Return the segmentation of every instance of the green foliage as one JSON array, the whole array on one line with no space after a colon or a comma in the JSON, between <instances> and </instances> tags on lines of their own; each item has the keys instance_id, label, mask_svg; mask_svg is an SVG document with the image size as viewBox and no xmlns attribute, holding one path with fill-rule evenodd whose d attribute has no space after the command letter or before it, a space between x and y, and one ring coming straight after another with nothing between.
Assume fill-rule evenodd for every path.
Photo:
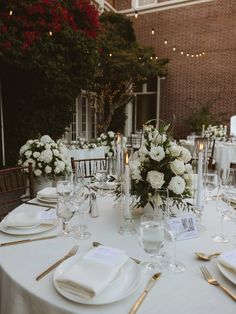
<instances>
[{"instance_id":1,"label":"green foliage","mask_svg":"<svg viewBox=\"0 0 236 314\"><path fill-rule=\"evenodd\" d=\"M115 111L124 106L133 99L133 89L134 85L141 81L145 81L148 76L156 75L164 76L167 72L166 66L168 59L159 60L155 58L155 54L153 48L142 48L137 44L132 22L122 15L108 12L101 15L100 20L102 27L98 42L100 55L99 62L99 67L97 72L95 85L91 85L91 90L96 92L97 96L97 111L99 117L98 126L101 132L108 129Z\"/></svg>"}]
</instances>

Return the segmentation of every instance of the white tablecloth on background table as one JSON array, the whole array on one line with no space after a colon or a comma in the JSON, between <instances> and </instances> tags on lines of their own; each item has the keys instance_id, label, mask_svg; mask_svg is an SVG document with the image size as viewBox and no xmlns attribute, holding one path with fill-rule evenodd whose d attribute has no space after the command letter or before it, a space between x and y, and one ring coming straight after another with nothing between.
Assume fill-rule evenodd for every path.
<instances>
[{"instance_id":1,"label":"white tablecloth on background table","mask_svg":"<svg viewBox=\"0 0 236 314\"><path fill-rule=\"evenodd\" d=\"M230 168L230 162L236 162L236 144L234 143L222 143L220 142L215 144L214 152L213 157L216 162L216 167L218 170ZM183 146L189 150L192 155L193 156L194 156L195 146L193 141L186 140L181 140L180 142L182 146Z\"/></svg>"},{"instance_id":2,"label":"white tablecloth on background table","mask_svg":"<svg viewBox=\"0 0 236 314\"><path fill-rule=\"evenodd\" d=\"M105 158L105 154L104 149L103 147L96 147L98 148L90 149L69 149L68 152L69 158L73 157L75 159L88 159L101 158Z\"/></svg>"},{"instance_id":3,"label":"white tablecloth on background table","mask_svg":"<svg viewBox=\"0 0 236 314\"><path fill-rule=\"evenodd\" d=\"M112 198L99 198L98 203L100 215L97 219L88 217L86 222L92 235L91 239L84 241L80 241L73 238L59 238L6 247L0 247L0 278L1 314L122 314L127 314L134 303L144 288L145 279L136 292L124 300L110 304L97 306L77 304L66 299L57 292L53 284L53 271L38 282L34 278L55 261L65 255L73 245L78 244L81 252L85 251L92 247L92 241L98 241L109 246L125 249L130 256L144 260L148 260L147 256L139 245L137 235L129 236L123 236L118 233L120 224L118 210L113 207ZM235 314L236 309L235 302L219 288L208 284L203 278L199 268L202 265L206 265L212 273L218 279L236 295L236 286L221 275L217 267L215 258L210 262L204 262L195 258L194 251L213 252L233 249L232 243L226 244L218 244L211 239L212 235L219 233L220 223L219 217L216 211L214 201L210 201L204 213L203 221L207 228L207 232L202 232L198 238L177 242L177 258L186 265L186 272L179 274L163 273L139 309L138 314L169 314L173 313L180 314L223 314ZM230 235L236 234L236 225L232 222L225 222L225 228ZM10 241L21 238L0 233L0 242ZM168 243L164 250L170 253L173 249L172 244ZM40 235L56 234L56 229ZM74 223L78 216L74 216Z\"/></svg>"}]
</instances>

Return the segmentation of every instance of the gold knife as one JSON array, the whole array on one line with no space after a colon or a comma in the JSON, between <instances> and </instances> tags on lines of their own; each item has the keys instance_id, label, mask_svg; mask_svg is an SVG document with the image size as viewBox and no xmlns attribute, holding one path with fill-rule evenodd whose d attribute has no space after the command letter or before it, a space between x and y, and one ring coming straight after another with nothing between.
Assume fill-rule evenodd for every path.
<instances>
[{"instance_id":1,"label":"gold knife","mask_svg":"<svg viewBox=\"0 0 236 314\"><path fill-rule=\"evenodd\" d=\"M98 242L93 242L93 247L97 247L101 245L104 245ZM141 261L135 258L129 257L138 264L142 263L141 262Z\"/></svg>"},{"instance_id":2,"label":"gold knife","mask_svg":"<svg viewBox=\"0 0 236 314\"><path fill-rule=\"evenodd\" d=\"M26 243L31 242L43 240L52 239L58 237L57 235L53 235L51 236L42 237L31 239L20 240L14 241L1 243L0 246L0 247L13 245Z\"/></svg>"},{"instance_id":3,"label":"gold knife","mask_svg":"<svg viewBox=\"0 0 236 314\"><path fill-rule=\"evenodd\" d=\"M144 291L143 292L136 301L129 312L129 314L135 314L147 295L153 287L157 279L160 277L161 273L160 272L155 274L149 279L149 280Z\"/></svg>"}]
</instances>

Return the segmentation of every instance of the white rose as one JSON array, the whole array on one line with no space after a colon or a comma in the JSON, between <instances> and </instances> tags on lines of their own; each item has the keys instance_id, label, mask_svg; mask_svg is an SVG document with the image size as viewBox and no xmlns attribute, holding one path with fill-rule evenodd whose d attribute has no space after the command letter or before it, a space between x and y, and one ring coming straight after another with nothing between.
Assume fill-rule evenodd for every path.
<instances>
[{"instance_id":1,"label":"white rose","mask_svg":"<svg viewBox=\"0 0 236 314\"><path fill-rule=\"evenodd\" d=\"M177 159L171 162L170 163L170 167L174 174L177 175L182 175L185 171L185 166L183 161Z\"/></svg>"},{"instance_id":2,"label":"white rose","mask_svg":"<svg viewBox=\"0 0 236 314\"><path fill-rule=\"evenodd\" d=\"M108 131L108 134L110 138L114 138L115 133L112 131Z\"/></svg>"},{"instance_id":3,"label":"white rose","mask_svg":"<svg viewBox=\"0 0 236 314\"><path fill-rule=\"evenodd\" d=\"M165 157L165 153L163 148L160 146L156 146L152 147L150 152L149 154L151 158L152 159L156 161L160 161Z\"/></svg>"},{"instance_id":4,"label":"white rose","mask_svg":"<svg viewBox=\"0 0 236 314\"><path fill-rule=\"evenodd\" d=\"M40 176L42 173L43 172L39 169L36 169L34 172L35 176Z\"/></svg>"},{"instance_id":5,"label":"white rose","mask_svg":"<svg viewBox=\"0 0 236 314\"><path fill-rule=\"evenodd\" d=\"M185 164L185 172L190 173L188 174L193 173L192 165L190 164Z\"/></svg>"},{"instance_id":6,"label":"white rose","mask_svg":"<svg viewBox=\"0 0 236 314\"><path fill-rule=\"evenodd\" d=\"M37 159L40 155L40 152L34 152L33 155L33 157Z\"/></svg>"},{"instance_id":7,"label":"white rose","mask_svg":"<svg viewBox=\"0 0 236 314\"><path fill-rule=\"evenodd\" d=\"M142 145L140 149L139 150L139 154L143 156L149 155L147 154L149 153L145 145Z\"/></svg>"},{"instance_id":8,"label":"white rose","mask_svg":"<svg viewBox=\"0 0 236 314\"><path fill-rule=\"evenodd\" d=\"M42 168L42 163L38 163L38 167L41 168Z\"/></svg>"},{"instance_id":9,"label":"white rose","mask_svg":"<svg viewBox=\"0 0 236 314\"><path fill-rule=\"evenodd\" d=\"M185 181L182 177L178 176L174 176L176 177L172 177L169 183L168 188L168 189L172 190L175 194L179 195L183 193L185 189Z\"/></svg>"},{"instance_id":10,"label":"white rose","mask_svg":"<svg viewBox=\"0 0 236 314\"><path fill-rule=\"evenodd\" d=\"M181 151L181 148L183 148L178 145L174 143L171 143L171 147L170 145L169 150L172 156L174 157L178 157L180 155Z\"/></svg>"},{"instance_id":11,"label":"white rose","mask_svg":"<svg viewBox=\"0 0 236 314\"><path fill-rule=\"evenodd\" d=\"M44 170L45 170L45 173L48 174L52 172L52 168L51 167L47 165Z\"/></svg>"},{"instance_id":12,"label":"white rose","mask_svg":"<svg viewBox=\"0 0 236 314\"><path fill-rule=\"evenodd\" d=\"M40 156L45 163L47 163L51 162L53 157L52 152L51 150L45 150L41 152L41 156Z\"/></svg>"},{"instance_id":13,"label":"white rose","mask_svg":"<svg viewBox=\"0 0 236 314\"><path fill-rule=\"evenodd\" d=\"M40 138L40 142L45 143L43 144L54 142L51 138L50 136L46 135L45 135Z\"/></svg>"},{"instance_id":14,"label":"white rose","mask_svg":"<svg viewBox=\"0 0 236 314\"><path fill-rule=\"evenodd\" d=\"M31 154L32 156L32 151L29 150L24 153L26 157L26 158L30 158Z\"/></svg>"},{"instance_id":15,"label":"white rose","mask_svg":"<svg viewBox=\"0 0 236 314\"><path fill-rule=\"evenodd\" d=\"M180 157L179 155L178 159L183 161L184 163L188 163L191 159L192 158L191 154L188 149L184 148L186 147L181 147Z\"/></svg>"},{"instance_id":16,"label":"white rose","mask_svg":"<svg viewBox=\"0 0 236 314\"><path fill-rule=\"evenodd\" d=\"M149 171L147 175L147 181L151 184L152 188L156 189L161 188L165 181L164 180L164 174L160 172L156 171Z\"/></svg>"},{"instance_id":17,"label":"white rose","mask_svg":"<svg viewBox=\"0 0 236 314\"><path fill-rule=\"evenodd\" d=\"M152 141L153 143L157 145L161 144L165 142L167 138L165 134L156 134Z\"/></svg>"}]
</instances>

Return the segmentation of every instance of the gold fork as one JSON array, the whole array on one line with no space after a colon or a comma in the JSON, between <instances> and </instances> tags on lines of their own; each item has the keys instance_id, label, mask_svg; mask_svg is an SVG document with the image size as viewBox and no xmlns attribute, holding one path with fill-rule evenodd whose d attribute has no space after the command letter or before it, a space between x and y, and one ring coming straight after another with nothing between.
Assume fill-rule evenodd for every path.
<instances>
[{"instance_id":1,"label":"gold fork","mask_svg":"<svg viewBox=\"0 0 236 314\"><path fill-rule=\"evenodd\" d=\"M36 277L36 281L38 281L46 275L55 268L59 265L64 261L69 258L75 255L77 252L79 248L78 244L77 246L76 244L67 254L52 265L39 275Z\"/></svg>"},{"instance_id":2,"label":"gold fork","mask_svg":"<svg viewBox=\"0 0 236 314\"><path fill-rule=\"evenodd\" d=\"M129 312L129 314L135 314L147 295L153 287L157 279L160 277L161 273L160 272L155 274L149 279L149 280L147 284L145 289L136 301Z\"/></svg>"},{"instance_id":3,"label":"gold fork","mask_svg":"<svg viewBox=\"0 0 236 314\"><path fill-rule=\"evenodd\" d=\"M223 286L214 278L212 276L208 270L205 266L201 266L200 269L204 277L208 283L219 287L223 289L235 302L236 300L236 296L225 287Z\"/></svg>"}]
</instances>

